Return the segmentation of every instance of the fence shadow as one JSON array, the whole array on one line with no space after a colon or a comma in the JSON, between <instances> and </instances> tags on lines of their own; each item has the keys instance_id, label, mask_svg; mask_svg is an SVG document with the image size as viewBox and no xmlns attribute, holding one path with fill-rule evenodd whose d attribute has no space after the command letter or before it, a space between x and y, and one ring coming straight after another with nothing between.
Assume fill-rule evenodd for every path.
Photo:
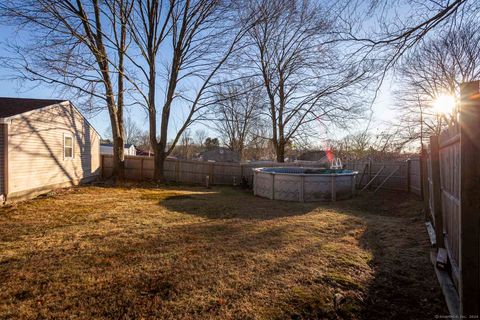
<instances>
[{"instance_id":1,"label":"fence shadow","mask_svg":"<svg viewBox=\"0 0 480 320\"><path fill-rule=\"evenodd\" d=\"M215 192L208 192L185 195L182 194L178 195L174 194L159 201L159 205L165 207L170 210L203 217L210 219L234 219L257 220L267 220L302 215L306 214L318 207L322 203L306 203L283 201L279 207L279 201L255 197L250 200L245 195L251 195L250 191L225 187L221 188L215 188ZM328 203L322 205L329 207Z\"/></svg>"},{"instance_id":2,"label":"fence shadow","mask_svg":"<svg viewBox=\"0 0 480 320\"><path fill-rule=\"evenodd\" d=\"M430 262L430 245L424 224L424 214L418 197L404 193L383 192L374 196L370 195L370 201L353 201L350 206L368 215L361 214L366 223L366 228L359 240L360 246L372 253L372 258L369 264L374 273L373 279L365 293L364 303L360 315L361 319L431 319L437 316L445 316L449 314L443 299L441 290L436 281L436 277Z\"/></svg>"}]
</instances>

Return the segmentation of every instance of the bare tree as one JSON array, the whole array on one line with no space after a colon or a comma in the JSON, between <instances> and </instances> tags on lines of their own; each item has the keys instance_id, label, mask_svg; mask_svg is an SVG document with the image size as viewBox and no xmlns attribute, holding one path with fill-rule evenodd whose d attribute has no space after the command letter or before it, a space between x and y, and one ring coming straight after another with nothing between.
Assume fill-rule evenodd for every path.
<instances>
[{"instance_id":1,"label":"bare tree","mask_svg":"<svg viewBox=\"0 0 480 320\"><path fill-rule=\"evenodd\" d=\"M203 149L204 147L205 139L206 139L208 135L206 130L204 129L197 129L195 132L195 143L200 147L198 148Z\"/></svg>"},{"instance_id":2,"label":"bare tree","mask_svg":"<svg viewBox=\"0 0 480 320\"><path fill-rule=\"evenodd\" d=\"M215 130L219 133L223 143L231 150L238 152L243 160L245 148L253 137L254 126L258 124L262 105L262 99L260 86L253 82L244 79L218 86L216 97L217 101L213 109L215 120Z\"/></svg>"},{"instance_id":3,"label":"bare tree","mask_svg":"<svg viewBox=\"0 0 480 320\"><path fill-rule=\"evenodd\" d=\"M402 57L423 40L436 33L442 32L465 20L475 18L480 10L478 2L474 0L427 0L423 1L403 0L370 0L368 4L360 0L344 0L341 14L338 18L343 24L343 28L339 31L337 40L352 42L360 45L351 53L364 59L375 59L383 71L380 76L382 82L386 72L397 64Z\"/></svg>"},{"instance_id":4,"label":"bare tree","mask_svg":"<svg viewBox=\"0 0 480 320\"><path fill-rule=\"evenodd\" d=\"M269 119L271 140L275 150L277 162L283 162L285 157L285 148L297 137L314 135L318 127L334 127L347 126L358 118L362 110L359 104L355 104L355 87L368 77L368 68L361 64L342 60L342 55L330 37L335 28L330 11L313 1L261 0L248 1L247 11L257 14L257 23L248 33L246 40L248 44L241 57L244 63L244 70L262 83L264 93L268 103L264 116Z\"/></svg>"},{"instance_id":5,"label":"bare tree","mask_svg":"<svg viewBox=\"0 0 480 320\"><path fill-rule=\"evenodd\" d=\"M113 175L123 178L124 168L124 151L123 146L125 138L123 117L124 107L124 58L128 47L127 32L127 22L132 9L133 0L88 0L82 1L54 0L23 1L7 0L0 3L0 17L2 22L27 29L32 32L32 36L27 42L20 45L10 44L10 49L14 51L13 57L3 59L4 65L13 70L16 78L54 85L73 93L78 97L84 97L87 106L105 106L108 111L113 135L114 152Z\"/></svg>"},{"instance_id":6,"label":"bare tree","mask_svg":"<svg viewBox=\"0 0 480 320\"><path fill-rule=\"evenodd\" d=\"M398 159L406 156L402 155L403 143L399 138L399 132L396 130L381 130L373 132L358 131L347 135L340 139L334 140L330 140L328 143L328 148L332 151L335 156L340 158L344 161L348 161L362 159L370 159L379 160Z\"/></svg>"},{"instance_id":7,"label":"bare tree","mask_svg":"<svg viewBox=\"0 0 480 320\"><path fill-rule=\"evenodd\" d=\"M415 48L415 50L406 56L400 68L399 80L402 88L396 91L398 104L397 108L400 113L400 124L405 142L423 142L423 137L439 133L444 125L456 120L456 111L452 110L451 114L440 114L433 106L435 100L439 95L446 94L454 96L458 101L460 92L460 84L480 78L480 28L477 24L470 23L460 25L441 36L430 40L425 40Z\"/></svg>"},{"instance_id":8,"label":"bare tree","mask_svg":"<svg viewBox=\"0 0 480 320\"><path fill-rule=\"evenodd\" d=\"M137 150L140 150L143 155L147 155L149 156L153 155L153 151L150 145L149 131L142 131L138 136L136 144Z\"/></svg>"},{"instance_id":9,"label":"bare tree","mask_svg":"<svg viewBox=\"0 0 480 320\"><path fill-rule=\"evenodd\" d=\"M135 86L144 86L146 93L142 95L141 103L147 107L149 119L150 142L155 154L154 180L164 181L164 161L175 147L183 132L202 115L202 110L208 106L214 77L236 47L248 24L238 26L228 6L236 4L210 0L177 0L175 1L138 1L131 21L130 31L144 61L135 63L143 76L142 83ZM173 108L184 115L181 119L177 119L178 127L173 139L169 140L168 136L172 121L171 116ZM159 88L165 88L160 104L157 100ZM162 50L167 50L168 54L161 54ZM158 69L161 64L165 69ZM161 115L157 120L157 113Z\"/></svg>"},{"instance_id":10,"label":"bare tree","mask_svg":"<svg viewBox=\"0 0 480 320\"><path fill-rule=\"evenodd\" d=\"M207 150L211 150L219 147L220 144L218 138L214 138L208 137L205 140L205 149Z\"/></svg>"},{"instance_id":11,"label":"bare tree","mask_svg":"<svg viewBox=\"0 0 480 320\"><path fill-rule=\"evenodd\" d=\"M127 116L124 121L125 143L126 144L130 144L137 145L139 144L141 140L142 132L136 123L131 116ZM105 138L109 140L109 141L113 141L112 133L111 128L108 128L105 132Z\"/></svg>"},{"instance_id":12,"label":"bare tree","mask_svg":"<svg viewBox=\"0 0 480 320\"><path fill-rule=\"evenodd\" d=\"M260 121L256 121L256 125L252 127L250 134L251 136L244 152L244 159L253 160L272 160L275 156L275 151L272 144L269 134L269 125L264 121L260 117Z\"/></svg>"},{"instance_id":13,"label":"bare tree","mask_svg":"<svg viewBox=\"0 0 480 320\"><path fill-rule=\"evenodd\" d=\"M193 156L197 148L192 137L190 129L186 129L182 134L179 140L179 141L175 147L172 152L172 156L173 155L182 159L186 159L188 160L192 159Z\"/></svg>"},{"instance_id":14,"label":"bare tree","mask_svg":"<svg viewBox=\"0 0 480 320\"><path fill-rule=\"evenodd\" d=\"M132 144L136 145L140 143L142 133L140 129L132 117L128 116L125 120L125 143L128 144Z\"/></svg>"},{"instance_id":15,"label":"bare tree","mask_svg":"<svg viewBox=\"0 0 480 320\"><path fill-rule=\"evenodd\" d=\"M365 132L357 132L355 133L346 135L346 136L340 139L334 140L329 140L327 149L331 150L335 156L340 158L344 161L347 161L364 158L369 154L371 145L372 137L369 133Z\"/></svg>"}]
</instances>

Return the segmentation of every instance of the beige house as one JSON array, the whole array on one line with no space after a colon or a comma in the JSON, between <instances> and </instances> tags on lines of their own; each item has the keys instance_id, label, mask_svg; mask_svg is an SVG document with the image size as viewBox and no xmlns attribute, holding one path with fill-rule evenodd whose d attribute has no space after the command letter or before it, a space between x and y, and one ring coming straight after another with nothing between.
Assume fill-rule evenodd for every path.
<instances>
[{"instance_id":1,"label":"beige house","mask_svg":"<svg viewBox=\"0 0 480 320\"><path fill-rule=\"evenodd\" d=\"M93 180L100 176L100 136L76 108L69 101L36 99L6 98L0 97L0 198L2 202L32 197L58 187L63 187Z\"/></svg>"}]
</instances>

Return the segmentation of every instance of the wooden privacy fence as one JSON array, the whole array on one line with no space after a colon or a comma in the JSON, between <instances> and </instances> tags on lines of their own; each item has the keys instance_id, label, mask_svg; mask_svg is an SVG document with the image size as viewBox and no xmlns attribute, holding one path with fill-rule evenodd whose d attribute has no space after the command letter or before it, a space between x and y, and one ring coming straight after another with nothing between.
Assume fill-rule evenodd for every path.
<instances>
[{"instance_id":1,"label":"wooden privacy fence","mask_svg":"<svg viewBox=\"0 0 480 320\"><path fill-rule=\"evenodd\" d=\"M242 177L246 179L251 186L253 180L253 169L261 167L290 166L306 166L301 163L277 163L273 162L259 163L239 163L217 162L209 162L189 160L185 160L167 159L164 168L166 181L191 184L205 184L208 175L208 183L212 185L233 185L241 183ZM125 156L125 178L135 180L149 180L153 179L154 169L153 157L141 156ZM113 155L102 155L101 161L102 171L102 177L108 177L112 174L113 159ZM309 164L308 167L320 167L320 164Z\"/></svg>"},{"instance_id":2,"label":"wooden privacy fence","mask_svg":"<svg viewBox=\"0 0 480 320\"><path fill-rule=\"evenodd\" d=\"M437 252L436 264L444 270L452 280L455 290L448 290L448 287L443 286L450 312L456 316L478 316L480 312L480 98L479 81L463 84L461 92L462 97L459 113L459 121L451 125L439 135L430 137L430 146L422 156L426 173L423 180L425 188L425 208L429 219L434 227Z\"/></svg>"},{"instance_id":3,"label":"wooden privacy fence","mask_svg":"<svg viewBox=\"0 0 480 320\"><path fill-rule=\"evenodd\" d=\"M278 163L272 162L250 163L230 163L167 159L165 165L165 176L168 181L192 184L205 184L208 176L208 183L212 185L231 185L240 184L243 177L251 185L253 181L253 169L259 167L292 166L320 167L322 164L308 163ZM367 187L404 191L410 191L421 194L420 163L418 157L405 161L376 162L370 161L361 161L346 163L345 168L359 171L357 178L357 188L364 188L367 183L371 182ZM152 157L140 156L125 156L125 178L135 180L148 180L153 179L154 165ZM101 155L102 177L108 177L112 174L113 155Z\"/></svg>"}]
</instances>

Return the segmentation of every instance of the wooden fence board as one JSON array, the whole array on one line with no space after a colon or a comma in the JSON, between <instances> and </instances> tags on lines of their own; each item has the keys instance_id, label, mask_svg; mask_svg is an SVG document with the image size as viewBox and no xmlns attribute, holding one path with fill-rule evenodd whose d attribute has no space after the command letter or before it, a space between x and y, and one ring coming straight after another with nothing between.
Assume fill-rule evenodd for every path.
<instances>
[{"instance_id":1,"label":"wooden fence board","mask_svg":"<svg viewBox=\"0 0 480 320\"><path fill-rule=\"evenodd\" d=\"M442 233L444 234L445 244L449 257L452 270L452 275L454 282L457 286L460 282L459 266L460 252L460 195L459 191L460 183L460 169L459 165L460 149L460 134L458 126L452 126L440 134L438 138L439 146L440 180L442 214L443 220ZM431 169L430 167L428 173L431 178ZM433 196L430 198L433 203Z\"/></svg>"},{"instance_id":2,"label":"wooden fence board","mask_svg":"<svg viewBox=\"0 0 480 320\"><path fill-rule=\"evenodd\" d=\"M438 138L438 155L435 154L435 141L431 139L432 152L428 158L427 164L428 188L426 194L432 214L432 218L437 235L444 236L444 243L448 256L452 278L459 296L460 308L460 314L454 316L477 316L480 312L480 198L479 194L480 186L480 80L462 84L458 123L450 123L448 128L442 131ZM440 179L434 177L438 171ZM440 251L442 244L437 242Z\"/></svg>"},{"instance_id":3,"label":"wooden fence board","mask_svg":"<svg viewBox=\"0 0 480 320\"><path fill-rule=\"evenodd\" d=\"M310 167L321 167L321 164L289 163L262 162L256 163L240 163L204 162L198 161L186 160L166 159L164 168L167 181L172 181L190 184L205 184L206 176L210 177L209 184L224 185L240 184L243 176L251 186L253 183L253 169L261 167L295 166L299 167L303 166ZM365 176L357 187L362 187L384 166L386 167L371 184L372 189L379 186L383 189L408 191L407 181L411 182L411 191L420 190L420 163L418 158L412 160L409 167L406 161L377 162L361 161L346 163L345 166L348 169L355 169L358 171L365 172ZM154 169L153 157L141 156L125 156L125 173L127 179L138 180L148 180L153 179ZM113 155L102 155L102 173L105 178L112 174L113 159ZM392 176L382 185L380 185L390 174Z\"/></svg>"},{"instance_id":4,"label":"wooden fence board","mask_svg":"<svg viewBox=\"0 0 480 320\"><path fill-rule=\"evenodd\" d=\"M461 101L459 118L461 122L460 129L460 157L457 163L460 170L459 196L461 205L460 216L460 267L461 279L459 292L461 304L460 311L463 316L480 315L480 199L479 195L480 185L480 81L473 81L462 85L461 90ZM456 184L452 184L453 188L456 188Z\"/></svg>"}]
</instances>

